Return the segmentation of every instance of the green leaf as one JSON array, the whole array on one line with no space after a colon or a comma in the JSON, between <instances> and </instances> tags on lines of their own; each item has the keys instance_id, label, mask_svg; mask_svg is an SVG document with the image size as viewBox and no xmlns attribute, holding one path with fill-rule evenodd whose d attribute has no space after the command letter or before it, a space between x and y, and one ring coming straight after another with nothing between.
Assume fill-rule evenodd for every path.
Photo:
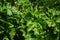
<instances>
[{"instance_id":1,"label":"green leaf","mask_svg":"<svg viewBox=\"0 0 60 40\"><path fill-rule=\"evenodd\" d=\"M3 39L4 40L9 40L6 35Z\"/></svg>"},{"instance_id":2,"label":"green leaf","mask_svg":"<svg viewBox=\"0 0 60 40\"><path fill-rule=\"evenodd\" d=\"M9 9L7 9L7 15L11 16L12 15L12 11Z\"/></svg>"},{"instance_id":3,"label":"green leaf","mask_svg":"<svg viewBox=\"0 0 60 40\"><path fill-rule=\"evenodd\" d=\"M10 30L9 34L11 38L12 40L15 35L15 28L11 28L11 32Z\"/></svg>"}]
</instances>

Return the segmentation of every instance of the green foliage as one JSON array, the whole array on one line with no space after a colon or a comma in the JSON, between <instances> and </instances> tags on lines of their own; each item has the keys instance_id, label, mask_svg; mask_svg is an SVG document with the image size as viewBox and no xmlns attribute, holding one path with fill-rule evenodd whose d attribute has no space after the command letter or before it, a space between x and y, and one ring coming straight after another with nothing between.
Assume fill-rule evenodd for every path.
<instances>
[{"instance_id":1,"label":"green foliage","mask_svg":"<svg viewBox=\"0 0 60 40\"><path fill-rule=\"evenodd\" d=\"M0 0L0 40L59 40L60 34L60 8L59 10L60 6L60 0Z\"/></svg>"}]
</instances>

